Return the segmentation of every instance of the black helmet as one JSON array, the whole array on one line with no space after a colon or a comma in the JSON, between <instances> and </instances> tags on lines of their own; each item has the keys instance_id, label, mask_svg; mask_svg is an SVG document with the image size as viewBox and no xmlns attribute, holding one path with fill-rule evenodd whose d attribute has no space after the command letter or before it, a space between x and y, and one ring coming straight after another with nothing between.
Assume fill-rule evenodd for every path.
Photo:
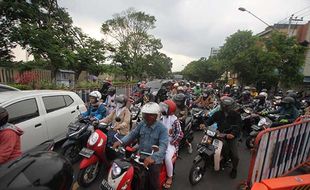
<instances>
[{"instance_id":1,"label":"black helmet","mask_svg":"<svg viewBox=\"0 0 310 190\"><path fill-rule=\"evenodd\" d=\"M128 97L122 94L121 95L117 95L115 98L115 102L117 103L121 103L123 108L125 106L126 106L128 99Z\"/></svg>"},{"instance_id":2,"label":"black helmet","mask_svg":"<svg viewBox=\"0 0 310 190\"><path fill-rule=\"evenodd\" d=\"M26 154L16 160L12 161L0 166L0 189L27 189L31 188L36 189L71 189L72 184L74 175L72 166L70 162L64 157L55 152L39 151L38 152Z\"/></svg>"},{"instance_id":3,"label":"black helmet","mask_svg":"<svg viewBox=\"0 0 310 190\"><path fill-rule=\"evenodd\" d=\"M284 104L291 104L291 105L295 104L295 102L294 98L288 96L286 97L283 99L282 99L281 103Z\"/></svg>"},{"instance_id":4,"label":"black helmet","mask_svg":"<svg viewBox=\"0 0 310 190\"><path fill-rule=\"evenodd\" d=\"M181 106L181 107L185 105L186 96L182 93L178 93L180 94L176 94L173 98L174 103L175 102L177 106Z\"/></svg>"},{"instance_id":5,"label":"black helmet","mask_svg":"<svg viewBox=\"0 0 310 190\"><path fill-rule=\"evenodd\" d=\"M221 98L220 105L222 110L232 110L234 107L235 103L234 99L230 97L225 96Z\"/></svg>"},{"instance_id":6,"label":"black helmet","mask_svg":"<svg viewBox=\"0 0 310 190\"><path fill-rule=\"evenodd\" d=\"M2 107L0 107L0 127L4 125L8 122L8 113L6 109Z\"/></svg>"},{"instance_id":7,"label":"black helmet","mask_svg":"<svg viewBox=\"0 0 310 190\"><path fill-rule=\"evenodd\" d=\"M245 97L249 97L251 95L250 91L246 90L242 92L242 96Z\"/></svg>"},{"instance_id":8,"label":"black helmet","mask_svg":"<svg viewBox=\"0 0 310 190\"><path fill-rule=\"evenodd\" d=\"M116 92L116 88L115 87L111 87L109 88L107 93L110 95L114 95Z\"/></svg>"},{"instance_id":9,"label":"black helmet","mask_svg":"<svg viewBox=\"0 0 310 190\"><path fill-rule=\"evenodd\" d=\"M292 89L286 91L286 93L287 95L291 93L294 93L294 90L290 90Z\"/></svg>"},{"instance_id":10,"label":"black helmet","mask_svg":"<svg viewBox=\"0 0 310 190\"><path fill-rule=\"evenodd\" d=\"M295 92L291 92L286 95L289 97L295 98L293 99L296 100L297 98L297 93Z\"/></svg>"}]
</instances>

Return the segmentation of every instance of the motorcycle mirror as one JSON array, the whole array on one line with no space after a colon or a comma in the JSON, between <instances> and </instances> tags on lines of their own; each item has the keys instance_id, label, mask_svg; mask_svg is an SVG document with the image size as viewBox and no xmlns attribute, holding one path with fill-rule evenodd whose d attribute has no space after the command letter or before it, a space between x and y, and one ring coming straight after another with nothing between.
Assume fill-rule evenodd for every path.
<instances>
[{"instance_id":1,"label":"motorcycle mirror","mask_svg":"<svg viewBox=\"0 0 310 190\"><path fill-rule=\"evenodd\" d=\"M152 149L154 152L158 152L159 150L159 146L155 145L152 145Z\"/></svg>"}]
</instances>

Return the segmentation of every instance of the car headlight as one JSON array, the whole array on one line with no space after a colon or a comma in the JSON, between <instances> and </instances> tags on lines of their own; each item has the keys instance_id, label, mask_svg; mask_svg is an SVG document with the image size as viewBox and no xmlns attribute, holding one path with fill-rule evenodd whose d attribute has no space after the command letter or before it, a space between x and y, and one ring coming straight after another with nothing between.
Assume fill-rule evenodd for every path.
<instances>
[{"instance_id":1,"label":"car headlight","mask_svg":"<svg viewBox=\"0 0 310 190\"><path fill-rule=\"evenodd\" d=\"M92 133L88 140L88 144L91 146L92 146L96 143L99 138L99 134L95 132L93 133Z\"/></svg>"},{"instance_id":2,"label":"car headlight","mask_svg":"<svg viewBox=\"0 0 310 190\"><path fill-rule=\"evenodd\" d=\"M112 166L112 177L113 175L116 179L121 173L121 168L115 163L113 163Z\"/></svg>"}]
</instances>

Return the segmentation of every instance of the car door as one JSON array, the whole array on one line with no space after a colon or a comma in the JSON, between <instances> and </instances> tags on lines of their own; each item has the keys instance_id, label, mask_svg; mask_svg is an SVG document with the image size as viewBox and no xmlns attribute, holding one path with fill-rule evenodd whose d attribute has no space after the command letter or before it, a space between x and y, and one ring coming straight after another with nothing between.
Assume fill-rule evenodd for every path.
<instances>
[{"instance_id":1,"label":"car door","mask_svg":"<svg viewBox=\"0 0 310 190\"><path fill-rule=\"evenodd\" d=\"M41 116L42 113L40 109L41 104L38 104L38 99L35 97L31 98L20 100L16 101L5 106L9 114L9 123L14 124L20 128L25 132L21 137L21 148L23 152L33 148L47 140L48 140L47 130L45 124L44 117Z\"/></svg>"},{"instance_id":2,"label":"car door","mask_svg":"<svg viewBox=\"0 0 310 190\"><path fill-rule=\"evenodd\" d=\"M48 131L49 137L55 140L56 142L61 140L65 138L67 132L67 128L71 121L75 118L77 113L76 106L73 109L70 105L75 101L70 101L70 96L69 98L64 95L55 95L51 96L43 96L42 98L46 113L45 118Z\"/></svg>"}]
</instances>

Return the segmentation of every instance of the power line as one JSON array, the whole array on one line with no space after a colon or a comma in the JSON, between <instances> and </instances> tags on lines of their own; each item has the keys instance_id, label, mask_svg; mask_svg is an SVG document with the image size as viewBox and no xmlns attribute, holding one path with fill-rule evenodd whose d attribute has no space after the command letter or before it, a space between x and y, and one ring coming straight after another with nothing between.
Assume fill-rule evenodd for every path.
<instances>
[{"instance_id":1,"label":"power line","mask_svg":"<svg viewBox=\"0 0 310 190\"><path fill-rule=\"evenodd\" d=\"M308 6L300 10L295 12L294 14L293 12L293 15L298 13L309 8L310 8L310 6ZM285 21L291 17L289 16L277 22L278 25L279 23Z\"/></svg>"}]
</instances>

